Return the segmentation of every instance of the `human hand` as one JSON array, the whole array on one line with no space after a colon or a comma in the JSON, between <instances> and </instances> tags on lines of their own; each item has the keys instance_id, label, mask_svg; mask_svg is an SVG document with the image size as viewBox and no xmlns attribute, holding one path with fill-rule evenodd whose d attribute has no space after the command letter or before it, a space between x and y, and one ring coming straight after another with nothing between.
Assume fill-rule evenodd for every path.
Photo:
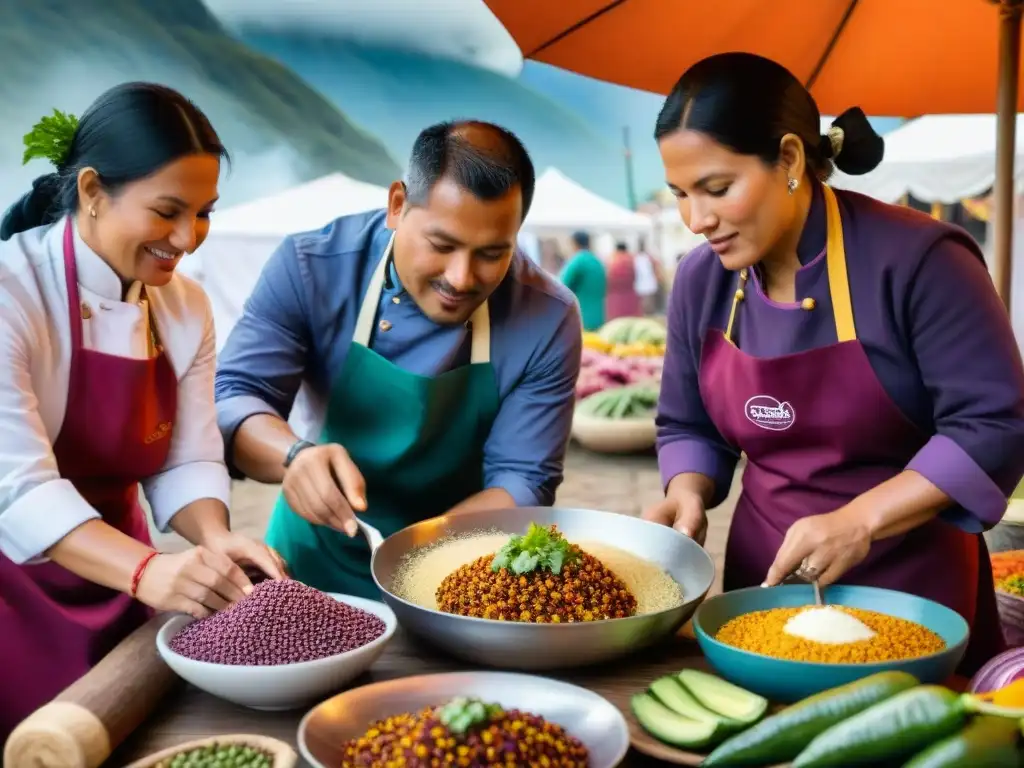
<instances>
[{"instance_id":1,"label":"human hand","mask_svg":"<svg viewBox=\"0 0 1024 768\"><path fill-rule=\"evenodd\" d=\"M799 567L801 575L810 580L817 579L819 586L826 586L835 582L847 572L866 558L869 552L872 538L868 524L848 505L834 512L802 518L791 525L762 586L777 586Z\"/></svg>"},{"instance_id":2,"label":"human hand","mask_svg":"<svg viewBox=\"0 0 1024 768\"><path fill-rule=\"evenodd\" d=\"M706 538L707 530L707 518L704 503L701 497L695 493L677 493L669 496L644 511L642 515L643 519L672 527L693 539L703 547Z\"/></svg>"},{"instance_id":3,"label":"human hand","mask_svg":"<svg viewBox=\"0 0 1024 768\"><path fill-rule=\"evenodd\" d=\"M225 530L224 532L211 536L207 536L202 543L209 551L225 555L238 565L254 567L273 580L288 578L287 564L272 547L235 532Z\"/></svg>"},{"instance_id":4,"label":"human hand","mask_svg":"<svg viewBox=\"0 0 1024 768\"><path fill-rule=\"evenodd\" d=\"M364 478L343 447L336 444L326 444L307 448L298 453L285 474L282 487L285 498L292 510L311 523L327 526L354 536L358 531L353 512L366 510Z\"/></svg>"},{"instance_id":5,"label":"human hand","mask_svg":"<svg viewBox=\"0 0 1024 768\"><path fill-rule=\"evenodd\" d=\"M135 597L143 603L158 610L185 613L199 619L226 608L252 591L252 584L241 568L226 555L198 546L177 554L157 554L148 564L139 581Z\"/></svg>"}]
</instances>

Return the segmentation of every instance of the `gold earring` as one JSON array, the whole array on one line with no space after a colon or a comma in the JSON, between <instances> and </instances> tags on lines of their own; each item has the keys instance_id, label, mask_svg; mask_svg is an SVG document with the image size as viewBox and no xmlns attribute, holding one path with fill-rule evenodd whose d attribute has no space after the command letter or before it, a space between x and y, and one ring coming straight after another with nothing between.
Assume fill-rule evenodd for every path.
<instances>
[{"instance_id":1,"label":"gold earring","mask_svg":"<svg viewBox=\"0 0 1024 768\"><path fill-rule=\"evenodd\" d=\"M97 215L96 210L94 206L90 206L89 211L89 213L92 218L96 218Z\"/></svg>"},{"instance_id":2,"label":"gold earring","mask_svg":"<svg viewBox=\"0 0 1024 768\"><path fill-rule=\"evenodd\" d=\"M799 181L794 178L789 178L787 183L788 191L790 195L794 194L799 185Z\"/></svg>"}]
</instances>

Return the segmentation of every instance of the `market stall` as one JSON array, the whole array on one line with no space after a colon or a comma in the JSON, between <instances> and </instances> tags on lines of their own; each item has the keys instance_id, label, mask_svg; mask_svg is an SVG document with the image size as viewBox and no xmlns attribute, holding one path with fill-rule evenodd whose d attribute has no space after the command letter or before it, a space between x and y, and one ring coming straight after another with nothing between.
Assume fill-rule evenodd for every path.
<instances>
[{"instance_id":1,"label":"market stall","mask_svg":"<svg viewBox=\"0 0 1024 768\"><path fill-rule=\"evenodd\" d=\"M626 317L610 321L597 331L584 334L584 350L576 389L577 403L573 425L573 436L584 448L603 453L628 453L650 450L655 442L655 415L662 371L667 333L664 324L657 319Z\"/></svg>"}]
</instances>

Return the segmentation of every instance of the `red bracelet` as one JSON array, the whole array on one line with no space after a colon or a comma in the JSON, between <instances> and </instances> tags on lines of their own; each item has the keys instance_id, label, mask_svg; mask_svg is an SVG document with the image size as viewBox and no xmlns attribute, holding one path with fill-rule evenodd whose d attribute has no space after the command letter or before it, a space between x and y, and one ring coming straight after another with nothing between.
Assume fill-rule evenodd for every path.
<instances>
[{"instance_id":1,"label":"red bracelet","mask_svg":"<svg viewBox=\"0 0 1024 768\"><path fill-rule=\"evenodd\" d=\"M160 553L156 551L152 551L143 558L136 567L132 577L131 588L131 597L136 597L139 584L149 562Z\"/></svg>"}]
</instances>

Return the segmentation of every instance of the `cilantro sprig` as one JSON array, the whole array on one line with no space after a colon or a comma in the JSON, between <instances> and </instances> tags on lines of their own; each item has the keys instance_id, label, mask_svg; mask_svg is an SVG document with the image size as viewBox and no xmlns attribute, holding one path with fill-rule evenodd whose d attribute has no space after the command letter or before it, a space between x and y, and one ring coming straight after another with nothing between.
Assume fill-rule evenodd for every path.
<instances>
[{"instance_id":1,"label":"cilantro sprig","mask_svg":"<svg viewBox=\"0 0 1024 768\"><path fill-rule=\"evenodd\" d=\"M79 121L75 115L54 109L53 114L42 118L23 138L24 146L23 165L35 158L45 159L58 168L64 163L70 150Z\"/></svg>"},{"instance_id":2,"label":"cilantro sprig","mask_svg":"<svg viewBox=\"0 0 1024 768\"><path fill-rule=\"evenodd\" d=\"M531 522L526 535L513 535L509 540L495 555L491 567L494 572L505 568L518 576L540 569L547 569L558 575L564 566L577 562L580 555L553 525L548 529Z\"/></svg>"},{"instance_id":3,"label":"cilantro sprig","mask_svg":"<svg viewBox=\"0 0 1024 768\"><path fill-rule=\"evenodd\" d=\"M456 697L439 710L439 718L442 724L451 732L457 734L464 734L472 727L490 722L503 714L502 708L496 704L488 704L476 698Z\"/></svg>"}]
</instances>

